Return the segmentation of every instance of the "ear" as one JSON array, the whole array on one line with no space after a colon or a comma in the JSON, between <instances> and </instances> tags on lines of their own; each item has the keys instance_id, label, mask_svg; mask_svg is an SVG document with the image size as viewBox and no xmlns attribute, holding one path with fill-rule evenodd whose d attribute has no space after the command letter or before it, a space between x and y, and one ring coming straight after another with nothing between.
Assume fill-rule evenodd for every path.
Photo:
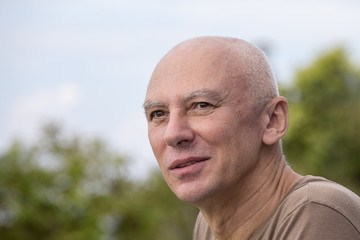
<instances>
[{"instance_id":1,"label":"ear","mask_svg":"<svg viewBox=\"0 0 360 240\"><path fill-rule=\"evenodd\" d=\"M266 121L262 139L263 143L267 145L273 145L284 136L288 128L288 121L289 113L287 100L283 97L275 97L271 102L266 105L264 112Z\"/></svg>"}]
</instances>

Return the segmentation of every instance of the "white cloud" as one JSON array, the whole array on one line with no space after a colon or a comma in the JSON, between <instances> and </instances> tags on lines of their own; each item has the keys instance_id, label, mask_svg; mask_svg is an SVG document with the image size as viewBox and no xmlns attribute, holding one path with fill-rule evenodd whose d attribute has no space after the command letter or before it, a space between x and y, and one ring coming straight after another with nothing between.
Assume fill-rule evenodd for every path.
<instances>
[{"instance_id":1,"label":"white cloud","mask_svg":"<svg viewBox=\"0 0 360 240\"><path fill-rule=\"evenodd\" d=\"M33 138L38 129L46 120L59 119L64 118L75 106L79 102L80 96L80 90L75 84L64 84L54 89L43 89L29 95L17 99L13 104L9 113L6 118L6 134L11 137Z\"/></svg>"},{"instance_id":2,"label":"white cloud","mask_svg":"<svg viewBox=\"0 0 360 240\"><path fill-rule=\"evenodd\" d=\"M78 87L75 85L62 85L56 90L55 94L54 103L58 105L58 106L62 108L67 109L73 106L78 102L80 94Z\"/></svg>"}]
</instances>

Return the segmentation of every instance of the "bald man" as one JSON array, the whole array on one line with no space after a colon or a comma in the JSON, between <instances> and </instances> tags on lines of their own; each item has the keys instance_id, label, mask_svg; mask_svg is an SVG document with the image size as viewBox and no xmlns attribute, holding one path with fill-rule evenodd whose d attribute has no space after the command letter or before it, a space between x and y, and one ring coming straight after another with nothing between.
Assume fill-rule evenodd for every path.
<instances>
[{"instance_id":1,"label":"bald man","mask_svg":"<svg viewBox=\"0 0 360 240\"><path fill-rule=\"evenodd\" d=\"M178 198L199 208L200 212L194 230L194 239L360 239L360 198L346 188L322 178L310 176L300 176L287 165L282 152L281 139L288 129L288 107L286 98L279 96L277 85L270 66L263 52L256 47L242 40L218 37L203 37L186 41L178 45L162 58L154 70L149 83L144 105L148 126L148 136L152 148L166 182Z\"/></svg>"}]
</instances>

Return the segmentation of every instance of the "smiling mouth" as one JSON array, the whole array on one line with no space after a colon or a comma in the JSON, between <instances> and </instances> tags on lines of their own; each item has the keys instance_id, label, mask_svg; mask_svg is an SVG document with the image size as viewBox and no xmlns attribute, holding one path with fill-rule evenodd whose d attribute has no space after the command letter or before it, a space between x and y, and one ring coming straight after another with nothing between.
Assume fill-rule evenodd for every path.
<instances>
[{"instance_id":1,"label":"smiling mouth","mask_svg":"<svg viewBox=\"0 0 360 240\"><path fill-rule=\"evenodd\" d=\"M169 168L172 169L177 169L184 168L189 166L194 165L198 163L203 162L209 160L209 158L196 158L194 159L190 159L192 160L188 159L191 161L185 161L185 162L183 161L176 164L176 163L171 167Z\"/></svg>"},{"instance_id":2,"label":"smiling mouth","mask_svg":"<svg viewBox=\"0 0 360 240\"><path fill-rule=\"evenodd\" d=\"M192 161L190 162L189 162L185 164L178 165L176 168L181 168L192 165L193 164L195 164L202 161Z\"/></svg>"}]
</instances>

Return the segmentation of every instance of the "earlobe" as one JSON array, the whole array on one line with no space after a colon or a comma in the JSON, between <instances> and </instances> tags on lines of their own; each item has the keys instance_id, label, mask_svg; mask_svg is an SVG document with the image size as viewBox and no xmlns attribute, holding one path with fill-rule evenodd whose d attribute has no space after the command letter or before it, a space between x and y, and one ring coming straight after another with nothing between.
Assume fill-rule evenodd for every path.
<instances>
[{"instance_id":1,"label":"earlobe","mask_svg":"<svg viewBox=\"0 0 360 240\"><path fill-rule=\"evenodd\" d=\"M284 136L288 128L288 105L287 100L283 97L276 97L267 105L264 114L266 114L266 120L265 128L263 134L263 143L267 145L273 145Z\"/></svg>"}]
</instances>

